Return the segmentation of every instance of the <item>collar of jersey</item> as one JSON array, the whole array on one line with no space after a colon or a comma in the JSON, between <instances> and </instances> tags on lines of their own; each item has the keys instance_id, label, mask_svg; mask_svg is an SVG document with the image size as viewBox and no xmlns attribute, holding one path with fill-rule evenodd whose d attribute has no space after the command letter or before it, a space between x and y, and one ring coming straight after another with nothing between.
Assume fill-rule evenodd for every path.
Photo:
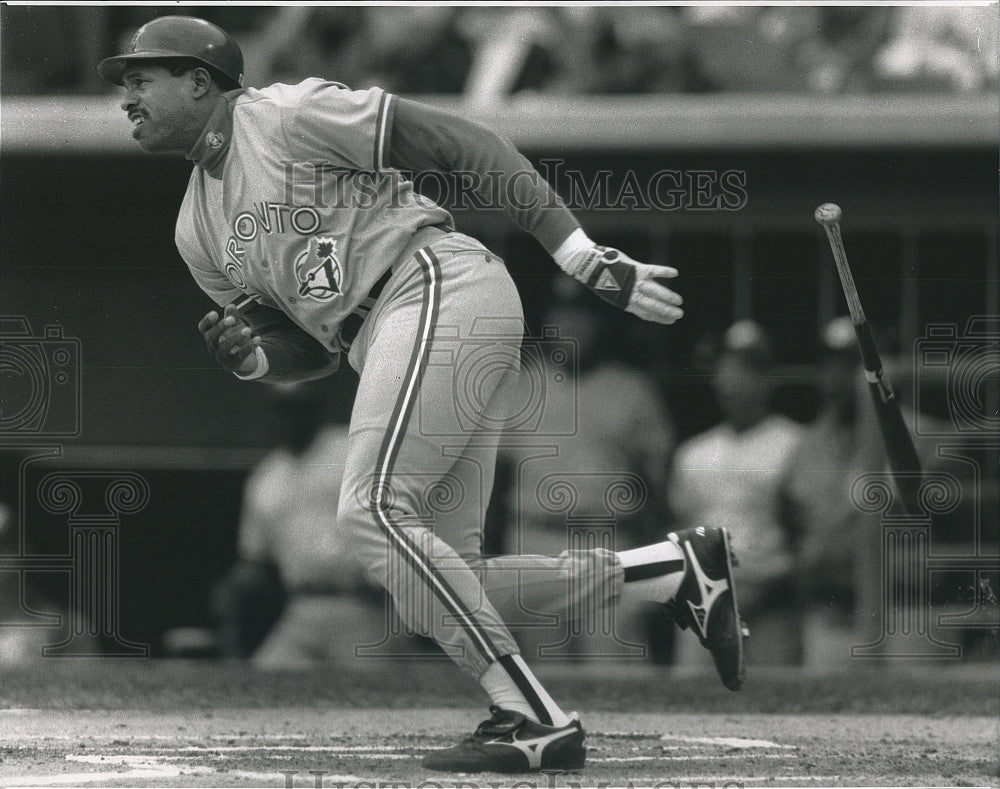
<instances>
[{"instance_id":1,"label":"collar of jersey","mask_svg":"<svg viewBox=\"0 0 1000 789\"><path fill-rule=\"evenodd\" d=\"M233 124L232 118L235 101L244 92L243 88L223 93L196 143L185 157L193 161L215 179L221 179L223 166L230 147ZM209 143L210 139L216 141L214 147Z\"/></svg>"}]
</instances>

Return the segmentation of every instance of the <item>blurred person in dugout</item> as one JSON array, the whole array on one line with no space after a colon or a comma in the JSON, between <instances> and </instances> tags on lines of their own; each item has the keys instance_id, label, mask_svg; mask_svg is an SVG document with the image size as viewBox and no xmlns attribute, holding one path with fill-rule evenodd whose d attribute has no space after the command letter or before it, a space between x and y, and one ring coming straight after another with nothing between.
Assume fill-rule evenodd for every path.
<instances>
[{"instance_id":1,"label":"blurred person in dugout","mask_svg":"<svg viewBox=\"0 0 1000 789\"><path fill-rule=\"evenodd\" d=\"M845 666L850 658L850 643L863 643L856 631L859 577L865 566L858 553L878 549L868 537L878 533L877 518L859 511L852 503L851 487L861 474L882 468L884 455L875 416L867 406L853 324L847 316L832 320L822 332L822 349L817 386L820 402L819 413L792 454L779 487L779 512L785 529L794 534L797 546L795 588L803 609L804 664L811 667Z\"/></svg>"},{"instance_id":2,"label":"blurred person in dugout","mask_svg":"<svg viewBox=\"0 0 1000 789\"><path fill-rule=\"evenodd\" d=\"M888 470L888 460L861 363L851 318L841 315L824 326L817 384L821 402L818 416L804 431L803 439L791 455L779 487L779 512L785 528L796 537L795 592L803 607L804 665L822 668L848 666L852 645L869 643L875 633L867 631L878 619L881 543L880 515L862 512L853 502L852 487L862 475ZM897 397L925 474L944 471L958 479L964 491L974 490L968 468L961 464L947 463L937 454L937 441L914 431L914 410L908 394L912 376L903 359L888 355L884 357L885 374ZM973 497L965 497L953 516L935 519L935 540L951 540L954 523L972 523L973 515L967 508L975 505ZM930 432L945 432L940 420L921 413L921 424L940 427Z\"/></svg>"},{"instance_id":3,"label":"blurred person in dugout","mask_svg":"<svg viewBox=\"0 0 1000 789\"><path fill-rule=\"evenodd\" d=\"M675 446L674 422L660 392L642 368L642 360L629 358L629 349L642 349L642 339L628 336L615 311L591 300L583 287L574 282L558 280L542 322L542 333L553 334L553 346L575 349L564 355L542 353L545 407L567 418L561 435L543 438L531 436L526 443L508 435L501 444L500 463L503 492L500 496L509 526L499 537L498 553L518 555L556 555L577 549L600 548L621 551L665 539L670 529L665 493L667 472ZM571 604L565 617L538 614L522 607L520 622L510 626L525 653L540 658L585 660L606 656L661 660L668 656L672 627L658 606L623 599L614 607L590 611ZM530 583L530 569L521 576Z\"/></svg>"},{"instance_id":4,"label":"blurred person in dugout","mask_svg":"<svg viewBox=\"0 0 1000 789\"><path fill-rule=\"evenodd\" d=\"M353 661L356 647L380 642L386 629L378 610L385 609L385 596L376 592L339 540L338 531L326 528L326 516L336 502L347 451L347 426L330 421L329 382L270 385L269 399L276 444L251 471L245 484L238 534L237 561L212 593L212 608L219 625L219 652L229 657L250 657L256 666L266 669L305 669L321 663Z\"/></svg>"},{"instance_id":5,"label":"blurred person in dugout","mask_svg":"<svg viewBox=\"0 0 1000 789\"><path fill-rule=\"evenodd\" d=\"M45 646L56 643L61 639L53 636L53 629L37 627L38 618L31 615L28 611L54 613L51 602L44 599L39 600L38 590L33 588L31 574L0 572L0 669L29 665L41 660ZM16 522L17 515L13 507L0 500L0 555L17 555L22 549L18 538ZM5 492L17 488L4 485L0 489ZM0 462L0 469L6 464Z\"/></svg>"},{"instance_id":6,"label":"blurred person in dugout","mask_svg":"<svg viewBox=\"0 0 1000 789\"><path fill-rule=\"evenodd\" d=\"M102 645L96 631L79 606L74 609L67 597L72 580L68 575L50 570L22 571L8 569L0 572L0 670L20 666L36 665L45 658L45 650L72 638L74 654L100 654ZM19 473L24 456L11 448L0 448L0 494L6 498L0 498L0 555L13 557L32 553L32 546L23 542L27 537L26 529L20 528L24 504L11 495L20 489Z\"/></svg>"},{"instance_id":7,"label":"blurred person in dugout","mask_svg":"<svg viewBox=\"0 0 1000 789\"><path fill-rule=\"evenodd\" d=\"M722 415L721 423L682 442L677 450L668 492L679 528L723 526L729 529L742 564L736 569L740 590L740 604L752 637L747 643L747 662L758 665L798 665L802 653L799 613L793 592L793 544L778 516L777 490L783 469L804 431L800 424L772 409L772 397L779 381L772 342L761 325L747 319L735 323L725 331L713 363L711 386ZM681 668L698 665L696 657L683 640L678 638L674 664Z\"/></svg>"}]
</instances>

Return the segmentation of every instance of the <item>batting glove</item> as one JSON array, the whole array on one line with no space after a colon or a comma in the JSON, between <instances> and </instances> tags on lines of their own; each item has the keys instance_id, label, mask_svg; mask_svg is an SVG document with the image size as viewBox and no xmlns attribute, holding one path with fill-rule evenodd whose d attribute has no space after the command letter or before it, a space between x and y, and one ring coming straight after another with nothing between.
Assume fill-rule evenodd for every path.
<instances>
[{"instance_id":1,"label":"batting glove","mask_svg":"<svg viewBox=\"0 0 1000 789\"><path fill-rule=\"evenodd\" d=\"M202 318L198 326L205 340L207 348L224 369L245 380L260 378L268 372L267 358L247 322L241 317L237 308L230 304L225 307L224 314L221 319L217 312L211 311Z\"/></svg>"},{"instance_id":2,"label":"batting glove","mask_svg":"<svg viewBox=\"0 0 1000 789\"><path fill-rule=\"evenodd\" d=\"M666 324L671 324L683 317L681 296L663 285L659 280L677 277L679 272L671 267L645 264L635 260L619 250L595 244L580 229L576 229L552 255L562 269L594 292L601 299L645 320Z\"/></svg>"}]
</instances>

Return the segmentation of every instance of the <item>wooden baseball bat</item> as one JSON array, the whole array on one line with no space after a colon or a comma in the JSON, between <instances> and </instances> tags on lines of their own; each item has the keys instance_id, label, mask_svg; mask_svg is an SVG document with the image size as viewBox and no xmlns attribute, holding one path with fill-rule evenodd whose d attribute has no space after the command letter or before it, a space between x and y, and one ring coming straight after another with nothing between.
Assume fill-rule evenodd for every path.
<instances>
[{"instance_id":1,"label":"wooden baseball bat","mask_svg":"<svg viewBox=\"0 0 1000 789\"><path fill-rule=\"evenodd\" d=\"M853 323L864 370L896 487L907 511L915 514L922 470L912 437L902 417L899 403L884 373L882 362L860 300L848 261L840 230L841 208L834 203L825 203L816 208L814 217L826 232Z\"/></svg>"}]
</instances>

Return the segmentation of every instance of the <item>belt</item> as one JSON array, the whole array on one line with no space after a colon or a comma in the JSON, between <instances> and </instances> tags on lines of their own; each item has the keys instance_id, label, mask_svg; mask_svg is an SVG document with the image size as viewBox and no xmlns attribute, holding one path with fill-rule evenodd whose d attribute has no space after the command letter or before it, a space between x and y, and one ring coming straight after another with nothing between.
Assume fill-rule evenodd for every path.
<instances>
[{"instance_id":1,"label":"belt","mask_svg":"<svg viewBox=\"0 0 1000 789\"><path fill-rule=\"evenodd\" d=\"M367 295L353 312L344 319L340 328L340 341L345 351L349 350L378 299L392 275L394 269L390 267L386 271L369 291ZM445 223L423 227L418 229L400 257L399 262L408 259L419 250L444 233L453 232L453 228Z\"/></svg>"}]
</instances>

